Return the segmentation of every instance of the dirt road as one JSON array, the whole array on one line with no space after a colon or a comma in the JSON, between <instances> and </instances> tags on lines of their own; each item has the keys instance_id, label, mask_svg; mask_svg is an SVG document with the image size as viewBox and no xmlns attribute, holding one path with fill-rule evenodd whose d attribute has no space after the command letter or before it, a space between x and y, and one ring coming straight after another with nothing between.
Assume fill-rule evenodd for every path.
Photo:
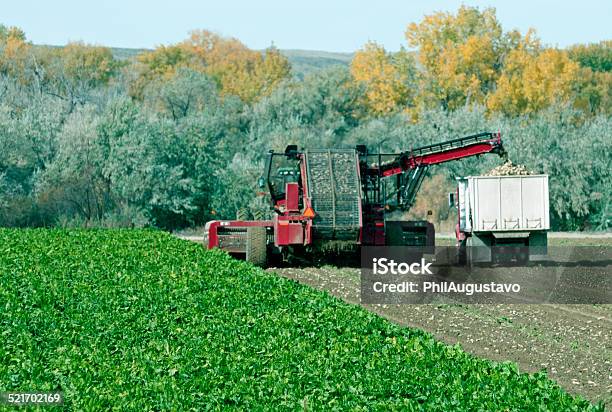
<instances>
[{"instance_id":1,"label":"dirt road","mask_svg":"<svg viewBox=\"0 0 612 412\"><path fill-rule=\"evenodd\" d=\"M543 370L569 392L580 394L594 402L602 400L608 404L612 401L612 305L552 305L548 304L532 305L521 304L513 305L363 305L368 309L396 323L426 330L441 340L450 344L458 343L467 351L477 356L498 361L516 361L522 371L534 372ZM294 280L328 292L350 303L359 304L360 282L359 269L327 267L313 268L273 268L269 270Z\"/></svg>"}]
</instances>

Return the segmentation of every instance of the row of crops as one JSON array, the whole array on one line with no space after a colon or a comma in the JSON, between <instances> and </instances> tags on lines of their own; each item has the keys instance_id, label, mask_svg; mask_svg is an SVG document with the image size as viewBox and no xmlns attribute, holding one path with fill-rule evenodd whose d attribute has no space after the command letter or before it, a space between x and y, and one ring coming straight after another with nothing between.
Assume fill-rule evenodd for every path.
<instances>
[{"instance_id":1,"label":"row of crops","mask_svg":"<svg viewBox=\"0 0 612 412\"><path fill-rule=\"evenodd\" d=\"M514 364L493 362L468 355L458 347L441 344L424 332L397 326L358 307L341 302L327 294L262 271L219 252L204 251L201 247L153 230L2 230L0 239L0 391L63 391L67 408L81 410L154 410L223 409L230 407L245 410L268 408L325 410L348 409L507 410L569 410L598 409L583 399L567 394L543 374L520 374Z\"/></svg>"}]
</instances>

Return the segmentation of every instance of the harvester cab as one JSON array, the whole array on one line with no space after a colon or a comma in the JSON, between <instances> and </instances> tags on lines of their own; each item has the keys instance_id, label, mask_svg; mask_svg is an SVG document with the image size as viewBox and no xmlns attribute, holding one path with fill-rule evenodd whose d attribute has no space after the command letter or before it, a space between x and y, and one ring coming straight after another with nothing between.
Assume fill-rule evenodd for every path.
<instances>
[{"instance_id":1,"label":"harvester cab","mask_svg":"<svg viewBox=\"0 0 612 412\"><path fill-rule=\"evenodd\" d=\"M300 161L299 157L291 152L279 153L270 150L267 157L263 176L260 181L260 186L267 187L272 201L274 205L285 198L287 183L299 183L300 175Z\"/></svg>"}]
</instances>

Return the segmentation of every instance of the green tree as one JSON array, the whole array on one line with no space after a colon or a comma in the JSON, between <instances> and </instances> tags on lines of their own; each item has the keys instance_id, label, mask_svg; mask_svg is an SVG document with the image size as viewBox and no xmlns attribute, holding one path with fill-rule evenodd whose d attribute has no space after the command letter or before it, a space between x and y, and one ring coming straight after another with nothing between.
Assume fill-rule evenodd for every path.
<instances>
[{"instance_id":1,"label":"green tree","mask_svg":"<svg viewBox=\"0 0 612 412\"><path fill-rule=\"evenodd\" d=\"M291 81L285 82L270 95L253 106L251 114L250 145L256 145L254 151L263 154L271 147L282 151L287 144L296 144L306 147L325 147L342 144L342 138L366 116L367 110L364 104L364 89L354 82L348 70L344 68L331 68L308 76L301 82Z\"/></svg>"},{"instance_id":2,"label":"green tree","mask_svg":"<svg viewBox=\"0 0 612 412\"><path fill-rule=\"evenodd\" d=\"M87 224L102 219L112 205L110 182L102 174L106 160L104 143L97 134L97 128L99 119L93 106L83 106L74 111L67 119L58 136L57 153L44 171L37 183L37 192L41 202L45 203L47 207L54 207L59 210L64 209L65 217L71 218L78 215L84 219Z\"/></svg>"},{"instance_id":3,"label":"green tree","mask_svg":"<svg viewBox=\"0 0 612 412\"><path fill-rule=\"evenodd\" d=\"M91 102L94 90L107 86L113 77L117 75L118 71L122 64L114 59L111 50L105 47L92 46L81 43L71 43L61 48L48 49L38 52L39 58L34 64L40 64L33 73L43 73L38 80L41 85L41 89L48 94L60 99L66 106L68 112L72 112L76 106Z\"/></svg>"},{"instance_id":4,"label":"green tree","mask_svg":"<svg viewBox=\"0 0 612 412\"><path fill-rule=\"evenodd\" d=\"M20 89L18 80L5 82L6 88L3 97L0 101L0 156L0 174L2 178L2 188L5 193L0 193L0 204L0 225L18 226L25 225L40 225L45 218L38 215L36 202L32 194L38 177L48 164L53 161L57 150L57 135L61 129L64 116L51 97L29 94Z\"/></svg>"},{"instance_id":5,"label":"green tree","mask_svg":"<svg viewBox=\"0 0 612 412\"><path fill-rule=\"evenodd\" d=\"M218 94L216 88L216 84L205 75L190 69L184 68L180 68L172 77L164 80L159 79L149 84L145 92L146 97L145 102L151 107L153 111L169 115L175 120L194 114L203 110L208 106L214 107L220 104Z\"/></svg>"},{"instance_id":6,"label":"green tree","mask_svg":"<svg viewBox=\"0 0 612 412\"><path fill-rule=\"evenodd\" d=\"M596 72L608 72L612 71L612 40L606 40L598 43L588 44L578 44L568 48L569 56L571 59L577 62L583 67L589 68Z\"/></svg>"}]
</instances>

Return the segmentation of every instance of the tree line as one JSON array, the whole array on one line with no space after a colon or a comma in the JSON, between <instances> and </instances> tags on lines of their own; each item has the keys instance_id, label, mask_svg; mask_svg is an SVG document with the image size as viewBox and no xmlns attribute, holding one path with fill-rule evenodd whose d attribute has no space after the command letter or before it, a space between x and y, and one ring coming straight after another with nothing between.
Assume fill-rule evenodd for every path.
<instances>
[{"instance_id":1,"label":"tree line","mask_svg":"<svg viewBox=\"0 0 612 412\"><path fill-rule=\"evenodd\" d=\"M357 51L349 67L335 67L310 74L303 79L292 76L290 62L273 46L263 52L248 49L239 40L200 30L181 43L158 47L129 60L116 60L109 48L74 42L59 48L33 45L19 28L0 26L0 226L155 226L170 230L201 225L212 218L231 218L244 206L254 211L267 209L265 199L258 197L256 183L268 149L282 150L288 143L308 147L350 147L359 143L385 151L398 151L484 130L502 131L511 160L550 176L551 220L555 230L607 230L610 226L612 183L610 174L612 137L611 133L612 41L560 49L543 46L534 32L503 31L493 9L462 7L455 13L435 13L406 28L406 48L393 54L373 42ZM433 170L410 217L422 217L431 208L438 223L451 219L444 198L455 177L483 173L501 161L491 156L448 163Z\"/></svg>"}]
</instances>

